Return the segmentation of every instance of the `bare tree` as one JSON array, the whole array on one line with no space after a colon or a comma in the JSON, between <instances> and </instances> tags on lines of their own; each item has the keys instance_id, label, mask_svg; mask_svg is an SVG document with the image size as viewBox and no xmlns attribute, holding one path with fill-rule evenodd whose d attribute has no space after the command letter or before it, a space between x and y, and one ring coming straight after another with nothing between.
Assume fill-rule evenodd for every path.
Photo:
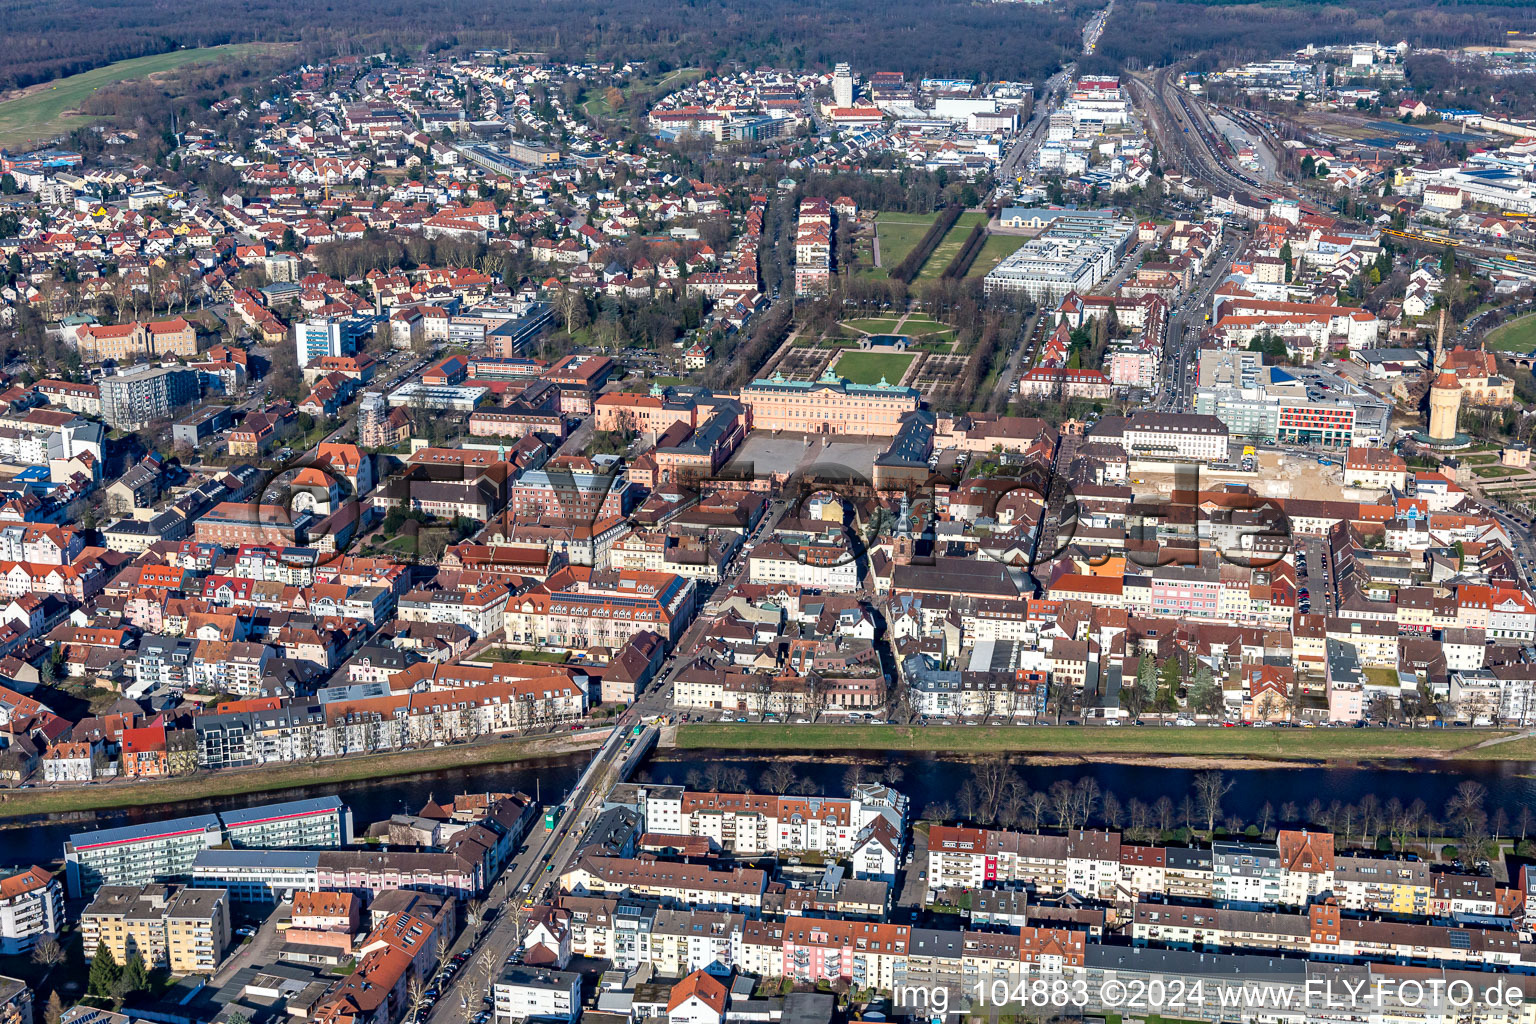
<instances>
[{"instance_id":1,"label":"bare tree","mask_svg":"<svg viewBox=\"0 0 1536 1024\"><path fill-rule=\"evenodd\" d=\"M988 823L995 822L1005 788L1012 774L1006 758L999 756L984 761L978 766L973 776L976 786L979 803L979 811L983 820Z\"/></svg>"},{"instance_id":2,"label":"bare tree","mask_svg":"<svg viewBox=\"0 0 1536 1024\"><path fill-rule=\"evenodd\" d=\"M1029 794L1028 801L1032 831L1039 831L1042 819L1051 799L1046 793L1039 791L1034 791Z\"/></svg>"},{"instance_id":3,"label":"bare tree","mask_svg":"<svg viewBox=\"0 0 1536 1024\"><path fill-rule=\"evenodd\" d=\"M776 761L765 770L760 780L761 788L767 793L781 795L787 793L794 783L796 774L792 765L784 761Z\"/></svg>"},{"instance_id":4,"label":"bare tree","mask_svg":"<svg viewBox=\"0 0 1536 1024\"><path fill-rule=\"evenodd\" d=\"M1207 834L1213 833L1215 822L1221 811L1221 800L1234 787L1234 782L1226 778L1222 772L1209 771L1197 774L1194 784L1196 797L1202 814L1207 818Z\"/></svg>"},{"instance_id":5,"label":"bare tree","mask_svg":"<svg viewBox=\"0 0 1536 1024\"><path fill-rule=\"evenodd\" d=\"M1057 779L1049 789L1049 796L1057 826L1066 829L1071 829L1076 805L1076 796L1073 784L1064 779Z\"/></svg>"},{"instance_id":6,"label":"bare tree","mask_svg":"<svg viewBox=\"0 0 1536 1024\"><path fill-rule=\"evenodd\" d=\"M409 1009L407 1020L412 1024L418 1024L422 1016L422 1012L427 1004L426 990L420 978L413 978L408 985L407 996Z\"/></svg>"},{"instance_id":7,"label":"bare tree","mask_svg":"<svg viewBox=\"0 0 1536 1024\"><path fill-rule=\"evenodd\" d=\"M1298 819L1299 810L1298 806L1295 802L1287 801L1282 803L1280 810L1280 820L1288 824L1294 824Z\"/></svg>"},{"instance_id":8,"label":"bare tree","mask_svg":"<svg viewBox=\"0 0 1536 1024\"><path fill-rule=\"evenodd\" d=\"M1269 825L1274 814L1274 810L1273 806L1270 802L1266 801L1260 809L1257 823L1261 836L1268 832Z\"/></svg>"},{"instance_id":9,"label":"bare tree","mask_svg":"<svg viewBox=\"0 0 1536 1024\"><path fill-rule=\"evenodd\" d=\"M465 913L465 926L470 930L472 943L479 940L479 932L485 921L487 908L485 900L481 899L472 899L467 903Z\"/></svg>"},{"instance_id":10,"label":"bare tree","mask_svg":"<svg viewBox=\"0 0 1536 1024\"><path fill-rule=\"evenodd\" d=\"M66 954L62 945L54 936L46 936L38 941L33 950L31 956L32 962L44 968L44 979L51 972L53 968L65 962Z\"/></svg>"},{"instance_id":11,"label":"bare tree","mask_svg":"<svg viewBox=\"0 0 1536 1024\"><path fill-rule=\"evenodd\" d=\"M976 787L972 780L967 779L961 786L956 795L957 805L961 815L965 820L973 822L976 820L979 802Z\"/></svg>"},{"instance_id":12,"label":"bare tree","mask_svg":"<svg viewBox=\"0 0 1536 1024\"><path fill-rule=\"evenodd\" d=\"M847 768L842 777L842 786L845 793L851 796L854 792L865 780L865 765L856 762Z\"/></svg>"},{"instance_id":13,"label":"bare tree","mask_svg":"<svg viewBox=\"0 0 1536 1024\"><path fill-rule=\"evenodd\" d=\"M1119 800L1112 791L1106 791L1103 797L1103 818L1106 825L1111 829L1118 830L1122 827L1123 817L1123 809Z\"/></svg>"},{"instance_id":14,"label":"bare tree","mask_svg":"<svg viewBox=\"0 0 1536 1024\"><path fill-rule=\"evenodd\" d=\"M1130 825L1130 830L1138 840L1145 838L1149 825L1151 812L1145 803L1137 798L1131 798L1128 804L1128 813Z\"/></svg>"},{"instance_id":15,"label":"bare tree","mask_svg":"<svg viewBox=\"0 0 1536 1024\"><path fill-rule=\"evenodd\" d=\"M1174 805L1170 797L1165 794L1159 797L1153 804L1152 811L1160 832L1165 834L1172 830L1175 810Z\"/></svg>"},{"instance_id":16,"label":"bare tree","mask_svg":"<svg viewBox=\"0 0 1536 1024\"><path fill-rule=\"evenodd\" d=\"M1382 813L1380 803L1377 797L1371 793L1367 793L1362 798L1359 805L1360 813L1360 829L1363 843L1369 845L1366 840L1373 840L1380 832Z\"/></svg>"},{"instance_id":17,"label":"bare tree","mask_svg":"<svg viewBox=\"0 0 1536 1024\"><path fill-rule=\"evenodd\" d=\"M924 809L921 816L923 820L937 822L945 822L954 820L954 806L947 801L936 801L928 804Z\"/></svg>"},{"instance_id":18,"label":"bare tree","mask_svg":"<svg viewBox=\"0 0 1536 1024\"><path fill-rule=\"evenodd\" d=\"M1388 800L1383 811L1384 827L1387 833L1389 845L1394 851L1398 849L1404 835L1406 820L1406 814L1400 799L1393 797Z\"/></svg>"},{"instance_id":19,"label":"bare tree","mask_svg":"<svg viewBox=\"0 0 1536 1024\"><path fill-rule=\"evenodd\" d=\"M1340 831L1343 835L1345 846L1352 846L1358 812L1357 808L1352 804L1345 804L1340 810L1336 819Z\"/></svg>"},{"instance_id":20,"label":"bare tree","mask_svg":"<svg viewBox=\"0 0 1536 1024\"><path fill-rule=\"evenodd\" d=\"M999 820L1004 826L1017 827L1023 824L1026 815L1028 798L1030 794L1029 787L1016 775L1011 775L1005 787L999 810Z\"/></svg>"}]
</instances>

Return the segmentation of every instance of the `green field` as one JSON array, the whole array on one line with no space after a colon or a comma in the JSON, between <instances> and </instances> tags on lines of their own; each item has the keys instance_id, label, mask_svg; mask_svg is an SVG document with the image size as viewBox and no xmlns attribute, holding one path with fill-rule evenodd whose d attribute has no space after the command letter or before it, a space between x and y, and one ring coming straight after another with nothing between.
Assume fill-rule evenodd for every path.
<instances>
[{"instance_id":1,"label":"green field","mask_svg":"<svg viewBox=\"0 0 1536 1024\"><path fill-rule=\"evenodd\" d=\"M897 384L916 356L908 353L861 351L846 351L835 363L835 372L855 383L874 385L883 378L890 384Z\"/></svg>"},{"instance_id":2,"label":"green field","mask_svg":"<svg viewBox=\"0 0 1536 1024\"><path fill-rule=\"evenodd\" d=\"M1014 235L990 235L967 274L966 279L983 277L998 265L1005 258L1019 249L1031 239Z\"/></svg>"},{"instance_id":3,"label":"green field","mask_svg":"<svg viewBox=\"0 0 1536 1024\"><path fill-rule=\"evenodd\" d=\"M855 330L874 335L895 333L897 323L897 319L853 319L841 322L846 326Z\"/></svg>"},{"instance_id":4,"label":"green field","mask_svg":"<svg viewBox=\"0 0 1536 1024\"><path fill-rule=\"evenodd\" d=\"M938 280L942 274L962 248L973 227L978 223L985 223L987 216L984 212L963 213L928 258L915 280L927 281Z\"/></svg>"},{"instance_id":5,"label":"green field","mask_svg":"<svg viewBox=\"0 0 1536 1024\"><path fill-rule=\"evenodd\" d=\"M860 270L861 274L878 278L887 278L891 268L896 267L917 244L936 220L937 214L880 213L876 220L882 266L878 268L871 267Z\"/></svg>"},{"instance_id":6,"label":"green field","mask_svg":"<svg viewBox=\"0 0 1536 1024\"><path fill-rule=\"evenodd\" d=\"M1490 350L1524 354L1536 349L1536 313L1517 318L1499 327L1487 335L1483 345Z\"/></svg>"},{"instance_id":7,"label":"green field","mask_svg":"<svg viewBox=\"0 0 1536 1024\"><path fill-rule=\"evenodd\" d=\"M660 76L653 76L639 79L619 91L626 100L635 90L649 90L658 97L668 92L683 88L703 77L703 70L696 68L684 68L675 70ZM581 104L581 110L594 119L611 117L616 114L605 94L607 89L594 89Z\"/></svg>"},{"instance_id":8,"label":"green field","mask_svg":"<svg viewBox=\"0 0 1536 1024\"><path fill-rule=\"evenodd\" d=\"M92 93L108 85L172 70L193 64L271 50L266 44L233 44L217 47L180 50L122 61L35 87L16 97L0 102L0 147L14 149L33 141L42 141L94 122L100 118L71 113Z\"/></svg>"},{"instance_id":9,"label":"green field","mask_svg":"<svg viewBox=\"0 0 1536 1024\"><path fill-rule=\"evenodd\" d=\"M1009 752L1044 755L1233 757L1310 761L1419 758L1485 760L1527 760L1536 755L1536 740L1522 739L1473 750L1483 740L1511 735L1510 731L1477 729L1230 728L941 726L690 724L678 729L678 747L808 751L892 750L966 754Z\"/></svg>"},{"instance_id":10,"label":"green field","mask_svg":"<svg viewBox=\"0 0 1536 1024\"><path fill-rule=\"evenodd\" d=\"M1505 467L1495 466L1479 467L1473 469L1473 473L1480 478L1485 478L1506 477L1514 475L1516 471Z\"/></svg>"}]
</instances>

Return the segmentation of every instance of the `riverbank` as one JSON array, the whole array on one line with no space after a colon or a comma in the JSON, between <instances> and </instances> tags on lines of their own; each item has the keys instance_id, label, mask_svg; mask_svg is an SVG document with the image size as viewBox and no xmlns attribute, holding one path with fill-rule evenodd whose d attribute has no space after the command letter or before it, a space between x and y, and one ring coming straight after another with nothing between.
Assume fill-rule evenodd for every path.
<instances>
[{"instance_id":1,"label":"riverbank","mask_svg":"<svg viewBox=\"0 0 1536 1024\"><path fill-rule=\"evenodd\" d=\"M1326 762L1424 759L1510 761L1536 760L1536 739L1519 739L1479 748L1481 742L1516 735L1509 730L1441 729L1303 729L1023 726L764 725L757 724L699 723L678 728L676 749L776 750L781 751L892 751L972 755L1015 752L1054 760L1136 760L1176 758L1209 767L1251 767L1264 763Z\"/></svg>"},{"instance_id":2,"label":"riverbank","mask_svg":"<svg viewBox=\"0 0 1536 1024\"><path fill-rule=\"evenodd\" d=\"M370 780L476 766L496 765L557 756L598 748L610 731L605 728L574 733L554 734L527 739L509 738L470 744L428 748L378 755L359 755L299 763L202 773L165 780L97 784L46 789L0 790L0 818L130 808Z\"/></svg>"}]
</instances>

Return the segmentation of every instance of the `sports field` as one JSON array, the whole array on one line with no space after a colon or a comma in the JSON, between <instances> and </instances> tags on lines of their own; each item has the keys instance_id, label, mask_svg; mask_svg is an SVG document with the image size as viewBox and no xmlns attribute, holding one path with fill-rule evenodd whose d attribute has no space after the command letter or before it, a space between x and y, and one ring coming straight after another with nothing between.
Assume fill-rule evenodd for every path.
<instances>
[{"instance_id":1,"label":"sports field","mask_svg":"<svg viewBox=\"0 0 1536 1024\"><path fill-rule=\"evenodd\" d=\"M73 113L89 95L105 86L172 70L196 63L243 56L271 49L267 44L233 44L217 47L177 50L118 62L24 90L21 94L0 102L0 147L14 150L29 142L47 140L99 119Z\"/></svg>"},{"instance_id":2,"label":"sports field","mask_svg":"<svg viewBox=\"0 0 1536 1024\"><path fill-rule=\"evenodd\" d=\"M1497 328L1488 334L1484 344L1490 350L1524 354L1536 349L1536 314L1517 318Z\"/></svg>"}]
</instances>

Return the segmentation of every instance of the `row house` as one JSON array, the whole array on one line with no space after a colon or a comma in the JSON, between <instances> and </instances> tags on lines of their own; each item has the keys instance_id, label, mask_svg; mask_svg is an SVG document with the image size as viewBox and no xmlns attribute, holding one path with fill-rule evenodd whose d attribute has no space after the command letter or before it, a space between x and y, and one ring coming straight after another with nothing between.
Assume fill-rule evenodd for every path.
<instances>
[{"instance_id":1,"label":"row house","mask_svg":"<svg viewBox=\"0 0 1536 1024\"><path fill-rule=\"evenodd\" d=\"M473 632L476 637L486 637L502 629L505 609L511 593L505 584L491 583L472 591L450 590L414 590L399 598L396 615L400 621L460 625Z\"/></svg>"},{"instance_id":2,"label":"row house","mask_svg":"<svg viewBox=\"0 0 1536 1024\"><path fill-rule=\"evenodd\" d=\"M759 913L768 884L767 872L753 868L718 869L710 865L659 861L650 855L631 858L606 857L587 853L560 876L560 890L571 893L628 895L654 899L669 907L739 912L755 918Z\"/></svg>"},{"instance_id":3,"label":"row house","mask_svg":"<svg viewBox=\"0 0 1536 1024\"><path fill-rule=\"evenodd\" d=\"M1346 916L1333 901L1312 905L1305 914L1172 903L1137 903L1129 932L1134 944L1211 952L1250 949L1302 954L1311 959L1331 961L1426 961L1528 972L1536 966L1536 948L1522 942L1517 932L1500 928L1464 927Z\"/></svg>"},{"instance_id":4,"label":"row house","mask_svg":"<svg viewBox=\"0 0 1536 1024\"><path fill-rule=\"evenodd\" d=\"M859 786L850 798L798 797L689 791L679 786L640 787L625 791L644 816L646 831L668 835L708 838L715 847L746 857L785 852L823 854L877 869L857 872L856 877L893 878L907 815L907 797L888 786L868 784Z\"/></svg>"},{"instance_id":5,"label":"row house","mask_svg":"<svg viewBox=\"0 0 1536 1024\"><path fill-rule=\"evenodd\" d=\"M928 880L931 891L951 887L990 888L1026 884L1042 892L1060 893L1071 890L1092 898L1121 898L1152 895L1302 907L1334 886L1335 859L1332 834L1299 830L1281 830L1275 844L1217 843L1209 850L1122 845L1119 833L1076 830L1062 836L943 826L930 830Z\"/></svg>"}]
</instances>

